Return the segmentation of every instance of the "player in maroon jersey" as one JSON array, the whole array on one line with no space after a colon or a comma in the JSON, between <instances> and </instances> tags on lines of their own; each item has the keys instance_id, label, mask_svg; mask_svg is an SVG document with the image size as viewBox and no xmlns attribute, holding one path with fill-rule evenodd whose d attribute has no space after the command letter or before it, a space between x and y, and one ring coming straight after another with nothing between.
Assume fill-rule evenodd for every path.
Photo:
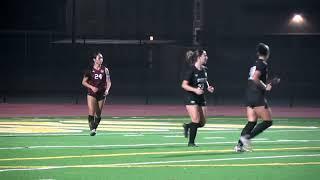
<instances>
[{"instance_id":1,"label":"player in maroon jersey","mask_svg":"<svg viewBox=\"0 0 320 180\"><path fill-rule=\"evenodd\" d=\"M106 97L109 93L110 88L111 86L111 82L109 69L102 65L103 61L103 57L101 53L99 52L98 52L94 54L92 59L93 61L92 65L90 67L85 73L83 77L82 84L84 86L88 89L87 99L88 107L89 111L88 120L90 131L90 135L92 136L96 135L96 130L101 120L101 115L104 103L105 103Z\"/></svg>"}]
</instances>

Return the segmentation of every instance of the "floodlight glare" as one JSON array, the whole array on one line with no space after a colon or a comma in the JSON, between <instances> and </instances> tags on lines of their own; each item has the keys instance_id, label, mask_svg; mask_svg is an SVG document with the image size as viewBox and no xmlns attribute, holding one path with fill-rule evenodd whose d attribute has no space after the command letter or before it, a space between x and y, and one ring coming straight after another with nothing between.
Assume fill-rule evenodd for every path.
<instances>
[{"instance_id":1,"label":"floodlight glare","mask_svg":"<svg viewBox=\"0 0 320 180\"><path fill-rule=\"evenodd\" d=\"M302 24L304 21L304 17L303 19L302 15L298 14L295 14L291 20L292 23L297 24Z\"/></svg>"}]
</instances>

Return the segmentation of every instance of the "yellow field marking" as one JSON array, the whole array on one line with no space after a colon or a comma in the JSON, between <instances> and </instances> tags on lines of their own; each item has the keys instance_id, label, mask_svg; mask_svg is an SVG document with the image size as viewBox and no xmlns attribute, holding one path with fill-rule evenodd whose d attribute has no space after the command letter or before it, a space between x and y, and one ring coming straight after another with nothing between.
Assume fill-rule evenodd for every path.
<instances>
[{"instance_id":1,"label":"yellow field marking","mask_svg":"<svg viewBox=\"0 0 320 180\"><path fill-rule=\"evenodd\" d=\"M160 122L150 122L132 121L102 121L100 125L105 125L109 127L109 126L116 127L121 127L140 128L155 128L174 129L181 129L181 123ZM200 130L225 130L225 128L243 128L243 125L222 124L221 124L206 124L206 126ZM67 123L72 123L83 124L87 124L87 122L81 121L69 121L65 120L67 121L62 121L60 122ZM116 126L118 125L126 125L124 126ZM134 125L132 126L127 126L129 125ZM142 125L140 126L135 126L137 125ZM170 126L172 127L167 127Z\"/></svg>"},{"instance_id":2,"label":"yellow field marking","mask_svg":"<svg viewBox=\"0 0 320 180\"><path fill-rule=\"evenodd\" d=\"M7 128L9 127L4 128L0 128L0 132L3 133L63 133L82 132L81 130L77 130L67 129L56 127L57 128L52 127L34 126L35 127L25 126L21 126L19 127L13 127Z\"/></svg>"},{"instance_id":3,"label":"yellow field marking","mask_svg":"<svg viewBox=\"0 0 320 180\"><path fill-rule=\"evenodd\" d=\"M30 121L0 121L0 132L5 133L55 133L78 132L82 132L82 130L86 130L88 129L86 120L64 120L59 122L52 122ZM145 132L159 131L180 130L181 128L181 123L167 122L152 122L130 121L102 121L99 130L106 131L121 131L134 132L138 131ZM226 130L226 128L233 129L239 129L243 128L243 125L233 124L212 124L208 123L205 127L200 129L201 131L220 130ZM276 126L276 125L271 128L280 129L304 129L316 128L318 127L302 126ZM42 120L41 118L36 120ZM104 128L104 126L107 127L109 128Z\"/></svg>"},{"instance_id":4,"label":"yellow field marking","mask_svg":"<svg viewBox=\"0 0 320 180\"><path fill-rule=\"evenodd\" d=\"M5 133L57 133L62 132L60 133L73 132L81 132L88 129L88 125L86 123L82 124L70 124L58 123L36 122L9 122L7 123L3 122L2 125L0 123L0 132ZM180 130L181 128L180 124L177 126L150 126L149 124L145 124L144 126L122 125L105 124L100 125L99 131L106 131L119 132L117 131L128 132L157 132L173 130ZM223 128L206 128L202 130L226 130Z\"/></svg>"},{"instance_id":5,"label":"yellow field marking","mask_svg":"<svg viewBox=\"0 0 320 180\"><path fill-rule=\"evenodd\" d=\"M101 124L104 125L150 125L169 126L181 126L181 123L161 122L150 122L132 121L126 121L120 120L122 121L102 121ZM207 123L204 128L204 129L209 127L216 128L243 128L243 125L241 124L217 124ZM309 126L287 126L279 125L275 125L271 127L274 128L291 128L298 129L303 128L310 128ZM60 122L69 123L88 123L82 120L76 121L78 120L73 120L67 121L69 120L65 120ZM156 120L160 120L158 119L153 119ZM317 127L313 127L311 128L316 128ZM143 120L145 119L140 119Z\"/></svg>"},{"instance_id":6,"label":"yellow field marking","mask_svg":"<svg viewBox=\"0 0 320 180\"><path fill-rule=\"evenodd\" d=\"M152 152L132 153L126 153L106 154L86 155L82 155L62 156L40 157L20 158L8 158L0 159L0 163L2 161L13 161L32 160L41 160L56 159L60 159L81 158L86 158L107 157L113 157L128 156L149 155L158 155L179 154L191 154L212 153L219 153L234 152L234 150L229 149L225 149L223 150L205 150L185 151L174 151L156 152ZM261 151L279 151L300 150L320 150L320 147L293 147L291 148L279 148L261 149L257 149L253 150L256 152Z\"/></svg>"},{"instance_id":7,"label":"yellow field marking","mask_svg":"<svg viewBox=\"0 0 320 180\"><path fill-rule=\"evenodd\" d=\"M112 125L108 125L104 126L107 128L105 128L102 126L104 125L100 126L99 130L112 130L117 129L115 130L120 130L125 131L122 129L141 129L143 131L147 129L164 130L181 130L182 132L182 126L177 127L161 126L130 126L126 126ZM204 128L201 130L227 130L224 128Z\"/></svg>"},{"instance_id":8,"label":"yellow field marking","mask_svg":"<svg viewBox=\"0 0 320 180\"><path fill-rule=\"evenodd\" d=\"M62 123L56 122L47 122L39 121L41 122L29 121L14 121L16 122L9 121L11 122L7 121L7 122L2 121L1 120L0 125L41 125L39 124L44 125L58 125Z\"/></svg>"},{"instance_id":9,"label":"yellow field marking","mask_svg":"<svg viewBox=\"0 0 320 180\"><path fill-rule=\"evenodd\" d=\"M117 120L111 121L103 120L102 119L101 124L108 125L108 124L113 125L151 125L168 126L181 126L182 124L183 123L166 122L151 122L133 121L122 121L124 120L118 121ZM80 121L74 120L64 120L59 122L66 123L72 123L87 124L87 122L83 120L78 120Z\"/></svg>"},{"instance_id":10,"label":"yellow field marking","mask_svg":"<svg viewBox=\"0 0 320 180\"><path fill-rule=\"evenodd\" d=\"M128 128L126 127L114 128L110 126L109 128L105 128L101 127L101 128L99 127L98 131L102 131L117 132L167 132L170 130L168 129L144 129L143 127L139 128Z\"/></svg>"},{"instance_id":11,"label":"yellow field marking","mask_svg":"<svg viewBox=\"0 0 320 180\"><path fill-rule=\"evenodd\" d=\"M53 168L53 166L0 166L0 169L29 169L44 168Z\"/></svg>"},{"instance_id":12,"label":"yellow field marking","mask_svg":"<svg viewBox=\"0 0 320 180\"><path fill-rule=\"evenodd\" d=\"M87 130L88 128L86 124L81 125L79 124L55 124L53 127L52 125L48 126L44 126L41 124L34 124L34 127L30 124L26 125L28 126L18 125L13 125L9 126L2 125L0 128L0 132L7 133L50 133L56 132L54 133L63 132L83 132L79 130ZM102 131L126 131L130 132L137 131L145 132L160 131L179 130L181 129L180 125L179 127L159 126L133 126L125 125L127 126L113 125L106 125L106 127L102 126L106 124L101 124L99 130ZM226 125L223 127L224 126L212 125L209 124L205 127L200 129L201 131L222 130L228 130L224 128L230 127L228 128L235 128L235 126L230 126Z\"/></svg>"}]
</instances>

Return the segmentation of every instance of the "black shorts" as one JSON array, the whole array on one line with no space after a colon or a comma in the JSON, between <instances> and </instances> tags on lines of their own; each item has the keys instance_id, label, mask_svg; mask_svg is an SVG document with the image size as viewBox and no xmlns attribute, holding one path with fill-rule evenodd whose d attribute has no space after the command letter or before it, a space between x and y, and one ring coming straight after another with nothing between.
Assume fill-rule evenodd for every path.
<instances>
[{"instance_id":1,"label":"black shorts","mask_svg":"<svg viewBox=\"0 0 320 180\"><path fill-rule=\"evenodd\" d=\"M266 99L265 96L265 91L260 89L254 85L249 82L248 86L246 90L246 106L248 106L252 108L260 106L265 106L263 107L268 108L268 104Z\"/></svg>"},{"instance_id":2,"label":"black shorts","mask_svg":"<svg viewBox=\"0 0 320 180\"><path fill-rule=\"evenodd\" d=\"M187 95L184 100L185 105L195 105L202 106L206 106L206 101L204 95Z\"/></svg>"},{"instance_id":3,"label":"black shorts","mask_svg":"<svg viewBox=\"0 0 320 180\"><path fill-rule=\"evenodd\" d=\"M104 92L96 93L90 93L89 91L88 95L93 97L96 98L97 101L101 101L101 100L105 99L106 96Z\"/></svg>"}]
</instances>

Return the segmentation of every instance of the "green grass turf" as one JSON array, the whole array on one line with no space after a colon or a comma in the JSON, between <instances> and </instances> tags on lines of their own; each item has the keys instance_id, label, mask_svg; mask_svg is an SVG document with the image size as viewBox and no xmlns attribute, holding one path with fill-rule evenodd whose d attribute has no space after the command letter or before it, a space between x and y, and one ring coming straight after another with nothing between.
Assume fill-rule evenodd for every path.
<instances>
[{"instance_id":1,"label":"green grass turf","mask_svg":"<svg viewBox=\"0 0 320 180\"><path fill-rule=\"evenodd\" d=\"M148 179L156 180L168 179L172 180L179 179L269 179L319 179L320 171L320 118L274 118L274 126L259 136L253 142L254 152L238 153L233 152L233 148L246 121L245 117L209 117L206 127L198 131L196 142L200 147L195 148L187 147L187 139L183 138L181 123L190 121L188 117L104 117L98 131L98 135L90 138L88 130L86 117L40 117L36 118L21 117L17 118L0 118L0 179L134 179ZM62 129L68 131L60 131L49 132L45 131L52 128L56 130ZM138 130L130 131L119 129L121 127ZM157 122L166 124L149 124ZM137 122L135 126L129 122ZM31 127L34 133L29 132ZM77 130L69 133L68 130ZM37 168L50 168L48 169L35 169Z\"/></svg>"}]
</instances>

